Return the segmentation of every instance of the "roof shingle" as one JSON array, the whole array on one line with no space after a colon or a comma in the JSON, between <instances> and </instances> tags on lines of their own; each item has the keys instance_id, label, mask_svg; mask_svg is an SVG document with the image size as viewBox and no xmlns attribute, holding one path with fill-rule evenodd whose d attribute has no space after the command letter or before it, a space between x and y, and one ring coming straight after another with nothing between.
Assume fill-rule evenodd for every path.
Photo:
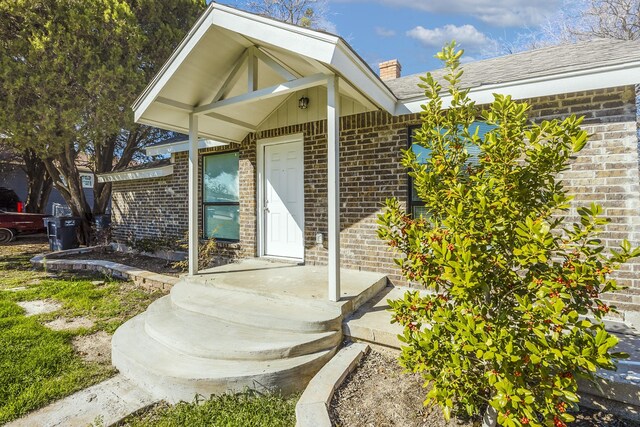
<instances>
[{"instance_id":1,"label":"roof shingle","mask_svg":"<svg viewBox=\"0 0 640 427\"><path fill-rule=\"evenodd\" d=\"M636 61L640 61L640 41L625 41L609 39L595 39L580 42L549 47L463 64L461 68L464 72L461 83L462 87L469 88L533 78L586 70ZM420 77L425 76L426 72L386 81L385 83L399 99L407 99L423 96L425 92L417 86L421 82ZM441 68L430 73L446 88L446 83L442 78L446 71Z\"/></svg>"}]
</instances>

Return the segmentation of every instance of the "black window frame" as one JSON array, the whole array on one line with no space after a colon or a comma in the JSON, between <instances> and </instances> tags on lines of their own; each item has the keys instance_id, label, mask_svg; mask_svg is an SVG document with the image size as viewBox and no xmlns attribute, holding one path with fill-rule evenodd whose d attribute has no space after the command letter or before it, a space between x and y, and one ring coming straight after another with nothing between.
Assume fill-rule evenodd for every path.
<instances>
[{"instance_id":1,"label":"black window frame","mask_svg":"<svg viewBox=\"0 0 640 427\"><path fill-rule=\"evenodd\" d=\"M424 207L425 205L424 201L420 200L416 201L413 200L413 180L408 174L411 170L407 169L407 211L411 216L413 218L414 207ZM407 149L411 150L413 143L413 134L415 130L419 129L423 126L419 124L408 126ZM483 121L477 118L473 123L474 123Z\"/></svg>"},{"instance_id":2,"label":"black window frame","mask_svg":"<svg viewBox=\"0 0 640 427\"><path fill-rule=\"evenodd\" d=\"M205 191L204 184L206 172L205 169L205 158L223 154L238 153L238 163L239 161L239 150L231 150L227 151L222 151L205 154L201 156L201 177L200 181L201 187L201 204L202 226L201 238L205 240L215 239L217 242L232 243L236 243L240 242L240 236L236 239L229 239L219 238L212 236L207 238L206 231L206 227L205 223L206 219L206 208L209 206L238 206L238 210L240 207L240 201L236 202L205 202ZM238 174L239 172L239 163L238 165Z\"/></svg>"},{"instance_id":3,"label":"black window frame","mask_svg":"<svg viewBox=\"0 0 640 427\"><path fill-rule=\"evenodd\" d=\"M413 219L414 207L425 207L425 202L421 200L415 201L413 199L413 178L409 175L410 169L407 168L407 211ZM412 149L413 141L413 134L415 130L420 129L423 125L412 125L408 127L407 147L408 151Z\"/></svg>"}]
</instances>

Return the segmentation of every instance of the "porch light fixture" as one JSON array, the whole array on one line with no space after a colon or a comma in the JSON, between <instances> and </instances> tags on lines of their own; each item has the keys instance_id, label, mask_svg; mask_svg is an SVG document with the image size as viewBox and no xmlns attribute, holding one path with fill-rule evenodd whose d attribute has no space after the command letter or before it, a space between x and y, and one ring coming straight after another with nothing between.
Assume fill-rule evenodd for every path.
<instances>
[{"instance_id":1,"label":"porch light fixture","mask_svg":"<svg viewBox=\"0 0 640 427\"><path fill-rule=\"evenodd\" d=\"M309 102L309 98L305 96L303 96L299 99L298 103L298 107L301 109L307 109L308 107Z\"/></svg>"}]
</instances>

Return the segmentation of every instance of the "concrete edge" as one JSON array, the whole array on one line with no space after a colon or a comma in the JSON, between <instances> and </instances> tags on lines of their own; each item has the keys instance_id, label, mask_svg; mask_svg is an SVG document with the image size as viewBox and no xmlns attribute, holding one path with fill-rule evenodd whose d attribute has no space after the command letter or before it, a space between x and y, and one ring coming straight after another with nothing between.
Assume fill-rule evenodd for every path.
<instances>
[{"instance_id":1,"label":"concrete edge","mask_svg":"<svg viewBox=\"0 0 640 427\"><path fill-rule=\"evenodd\" d=\"M329 413L329 406L336 390L369 350L369 345L361 343L351 343L339 351L311 380L296 405L296 427L332 427Z\"/></svg>"},{"instance_id":2,"label":"concrete edge","mask_svg":"<svg viewBox=\"0 0 640 427\"><path fill-rule=\"evenodd\" d=\"M149 289L168 290L180 280L178 277L169 276L144 270L126 265L104 260L89 260L67 259L49 258L50 254L41 254L34 257L30 260L33 267L48 270L96 271L106 275L122 279L134 281L136 284ZM90 248L74 249L67 251L56 252L56 255L83 253L91 252L95 247Z\"/></svg>"}]
</instances>

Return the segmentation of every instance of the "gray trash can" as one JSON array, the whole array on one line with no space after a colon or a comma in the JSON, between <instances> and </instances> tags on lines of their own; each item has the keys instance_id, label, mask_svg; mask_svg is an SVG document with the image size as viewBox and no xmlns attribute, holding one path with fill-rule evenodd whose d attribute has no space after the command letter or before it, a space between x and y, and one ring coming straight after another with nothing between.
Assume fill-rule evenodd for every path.
<instances>
[{"instance_id":1,"label":"gray trash can","mask_svg":"<svg viewBox=\"0 0 640 427\"><path fill-rule=\"evenodd\" d=\"M72 249L79 247L77 236L77 229L80 224L80 218L76 217L66 217L49 217L44 219L44 223L46 228L49 242L50 250L53 251Z\"/></svg>"}]
</instances>

